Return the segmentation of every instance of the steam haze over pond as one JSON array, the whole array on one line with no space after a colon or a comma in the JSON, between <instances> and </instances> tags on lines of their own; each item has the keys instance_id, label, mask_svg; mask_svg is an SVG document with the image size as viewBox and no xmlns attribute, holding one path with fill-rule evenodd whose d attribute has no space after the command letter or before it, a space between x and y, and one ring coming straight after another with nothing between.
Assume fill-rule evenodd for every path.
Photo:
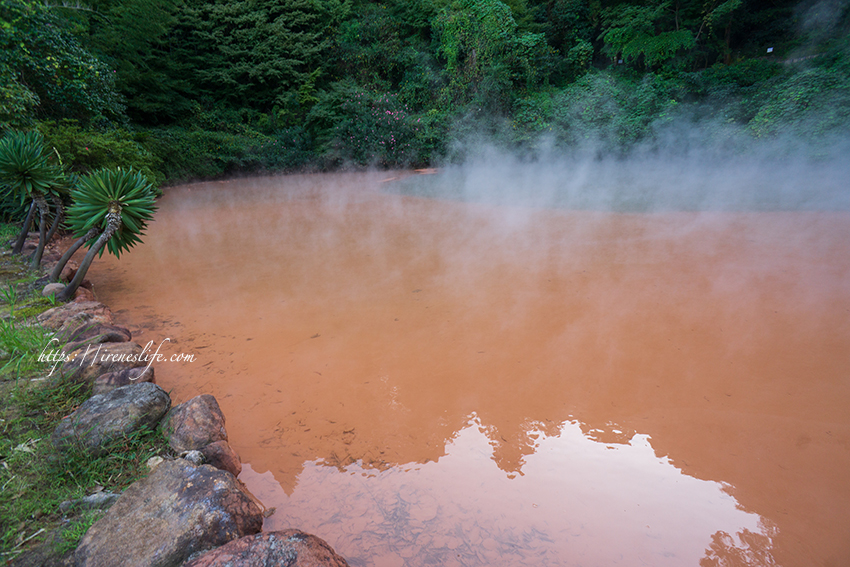
<instances>
[{"instance_id":1,"label":"steam haze over pond","mask_svg":"<svg viewBox=\"0 0 850 567\"><path fill-rule=\"evenodd\" d=\"M838 565L850 562L850 413L850 327L850 215L841 170L780 167L748 174L741 168L695 172L686 162L615 166L606 162L558 163L545 168L495 155L470 166L419 177L406 172L278 176L193 184L168 189L144 243L119 260L104 256L89 272L97 293L141 344L171 338L165 349L196 354L197 363L157 365L157 380L179 403L203 392L215 395L227 417L230 442L247 464L241 478L273 513L265 529L300 528L324 538L354 566L449 565Z\"/></svg>"}]
</instances>

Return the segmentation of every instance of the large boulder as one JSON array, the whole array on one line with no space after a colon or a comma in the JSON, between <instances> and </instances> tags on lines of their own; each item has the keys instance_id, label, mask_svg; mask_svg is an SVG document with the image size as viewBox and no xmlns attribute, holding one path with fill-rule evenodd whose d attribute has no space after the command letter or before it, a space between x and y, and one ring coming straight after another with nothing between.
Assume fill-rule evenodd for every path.
<instances>
[{"instance_id":1,"label":"large boulder","mask_svg":"<svg viewBox=\"0 0 850 567\"><path fill-rule=\"evenodd\" d=\"M69 359L61 366L61 375L65 380L79 382L92 382L101 375L130 368L145 367L148 363L144 349L136 342L118 342L87 345L78 349L67 355Z\"/></svg>"},{"instance_id":2,"label":"large boulder","mask_svg":"<svg viewBox=\"0 0 850 567\"><path fill-rule=\"evenodd\" d=\"M200 450L203 455L205 462L219 469L227 471L238 477L242 470L241 460L239 456L227 441L222 440L210 444Z\"/></svg>"},{"instance_id":3,"label":"large boulder","mask_svg":"<svg viewBox=\"0 0 850 567\"><path fill-rule=\"evenodd\" d=\"M204 554L185 564L184 567L202 567L225 566L254 567L276 566L299 567L348 567L347 562L340 556L323 540L315 536L293 529L262 533L241 538Z\"/></svg>"},{"instance_id":4,"label":"large boulder","mask_svg":"<svg viewBox=\"0 0 850 567\"><path fill-rule=\"evenodd\" d=\"M93 394L104 394L123 386L146 382L155 383L155 373L153 367L137 367L106 373L96 378L93 385Z\"/></svg>"},{"instance_id":5,"label":"large boulder","mask_svg":"<svg viewBox=\"0 0 850 567\"><path fill-rule=\"evenodd\" d=\"M143 383L118 388L106 394L93 396L87 400L71 415L61 420L50 438L58 451L81 450L94 456L103 454L109 449L109 445L126 435L145 427L154 427L170 408L170 398L164 390L155 384Z\"/></svg>"},{"instance_id":6,"label":"large boulder","mask_svg":"<svg viewBox=\"0 0 850 567\"><path fill-rule=\"evenodd\" d=\"M214 396L206 394L195 397L174 407L168 414L163 422L163 428L171 446L178 453L194 450L200 450L216 441L227 440L224 416Z\"/></svg>"},{"instance_id":7,"label":"large boulder","mask_svg":"<svg viewBox=\"0 0 850 567\"><path fill-rule=\"evenodd\" d=\"M259 532L262 528L263 516L259 507L233 476L208 465L195 466L181 458L158 465L150 475L128 487L115 504L86 533L75 553L76 567L177 567L194 554L218 547L232 540Z\"/></svg>"},{"instance_id":8,"label":"large boulder","mask_svg":"<svg viewBox=\"0 0 850 567\"><path fill-rule=\"evenodd\" d=\"M113 314L103 303L91 302L77 302L65 304L48 310L38 315L37 319L40 325L49 329L56 331L60 334L65 334L85 324L93 323L108 324L113 324Z\"/></svg>"}]
</instances>

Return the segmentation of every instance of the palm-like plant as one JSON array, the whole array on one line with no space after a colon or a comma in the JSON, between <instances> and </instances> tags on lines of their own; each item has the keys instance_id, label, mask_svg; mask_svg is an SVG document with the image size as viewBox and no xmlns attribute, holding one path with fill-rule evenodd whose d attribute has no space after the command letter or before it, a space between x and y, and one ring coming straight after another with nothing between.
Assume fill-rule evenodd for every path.
<instances>
[{"instance_id":1,"label":"palm-like plant","mask_svg":"<svg viewBox=\"0 0 850 567\"><path fill-rule=\"evenodd\" d=\"M65 175L63 165L52 162L53 153L46 148L42 135L37 132L10 132L0 142L0 183L5 187L6 195L12 194L20 198L22 204L29 198L32 202L25 223L13 248L13 253L20 254L35 211L39 211L39 243L31 264L36 268L40 263L42 254L47 241L47 222L50 212L47 198L51 199L57 207L53 226L50 231L50 237L54 234L62 218L61 194L65 183Z\"/></svg>"},{"instance_id":2,"label":"palm-like plant","mask_svg":"<svg viewBox=\"0 0 850 567\"><path fill-rule=\"evenodd\" d=\"M97 236L72 280L57 296L57 300L68 301L77 290L95 256L107 249L117 257L124 251L141 242L147 222L151 220L156 209L154 189L143 174L136 171L116 168L98 170L81 177L71 193L74 203L68 210L67 224L79 238L77 248ZM53 273L61 273L64 263L60 261Z\"/></svg>"}]
</instances>

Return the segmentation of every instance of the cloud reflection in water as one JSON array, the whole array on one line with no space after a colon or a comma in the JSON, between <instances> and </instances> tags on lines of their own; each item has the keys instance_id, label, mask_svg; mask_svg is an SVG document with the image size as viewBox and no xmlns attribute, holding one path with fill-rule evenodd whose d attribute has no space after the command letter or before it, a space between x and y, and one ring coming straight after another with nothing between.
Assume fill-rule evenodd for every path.
<instances>
[{"instance_id":1,"label":"cloud reflection in water","mask_svg":"<svg viewBox=\"0 0 850 567\"><path fill-rule=\"evenodd\" d=\"M297 527L323 537L354 566L489 565L521 566L610 565L773 565L770 549L773 532L758 515L742 510L725 484L688 477L653 450L648 435L627 433L616 427L589 430L573 420L562 424L555 435L547 435L540 429L529 429L529 439L536 439L533 453L525 456L518 474L501 470L494 461L494 444L475 415L448 444L446 454L436 462L400 465L381 471L363 468L359 462L340 469L317 461L305 463L293 493L288 497L270 472L259 474L247 464L241 478L267 506L277 506L277 512L266 521L265 530Z\"/></svg>"}]
</instances>

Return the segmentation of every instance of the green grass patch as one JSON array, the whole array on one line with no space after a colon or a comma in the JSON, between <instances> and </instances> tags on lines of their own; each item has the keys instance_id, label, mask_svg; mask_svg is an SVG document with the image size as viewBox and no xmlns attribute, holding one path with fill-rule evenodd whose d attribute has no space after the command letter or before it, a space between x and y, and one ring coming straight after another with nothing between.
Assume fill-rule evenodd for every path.
<instances>
[{"instance_id":1,"label":"green grass patch","mask_svg":"<svg viewBox=\"0 0 850 567\"><path fill-rule=\"evenodd\" d=\"M5 242L10 241L16 238L21 230L19 226L12 224L0 223L0 242Z\"/></svg>"},{"instance_id":2,"label":"green grass patch","mask_svg":"<svg viewBox=\"0 0 850 567\"><path fill-rule=\"evenodd\" d=\"M60 420L71 413L90 396L90 385L57 381L20 380L3 384L0 412L0 533L0 551L7 558L23 548L22 542L43 529L42 536L58 527L63 526L60 548L72 549L97 517L89 511L71 511L63 515L58 508L61 503L101 491L120 493L126 487L147 474L146 461L155 455L171 455L165 438L159 430L143 429L128 435L109 446L105 456L93 458L80 449L56 453L49 438Z\"/></svg>"},{"instance_id":3,"label":"green grass patch","mask_svg":"<svg viewBox=\"0 0 850 567\"><path fill-rule=\"evenodd\" d=\"M47 369L47 364L38 360L39 355L49 346L53 333L35 323L37 315L56 305L55 299L42 297L36 293L28 283L35 280L34 276L28 281L14 281L0 288L0 300L3 304L0 314L0 365L0 380L17 379L23 376L35 375ZM28 290L21 298L21 289Z\"/></svg>"},{"instance_id":4,"label":"green grass patch","mask_svg":"<svg viewBox=\"0 0 850 567\"><path fill-rule=\"evenodd\" d=\"M36 375L46 370L48 366L46 362L39 362L38 356L48 348L53 334L40 326L18 321L14 318L0 320L0 379L18 379L25 376Z\"/></svg>"},{"instance_id":5,"label":"green grass patch","mask_svg":"<svg viewBox=\"0 0 850 567\"><path fill-rule=\"evenodd\" d=\"M64 554L75 549L79 543L80 540L94 523L103 516L103 512L99 510L90 510L81 514L76 520L71 522L61 533L61 539L56 547L59 554Z\"/></svg>"},{"instance_id":6,"label":"green grass patch","mask_svg":"<svg viewBox=\"0 0 850 567\"><path fill-rule=\"evenodd\" d=\"M60 420L71 413L91 395L91 385L46 378L51 364L38 361L38 356L49 344L52 333L34 323L37 315L56 303L40 295L40 285L34 285L42 274L28 269L19 258L5 251L0 254L0 562L4 563L47 538L59 553L71 551L90 526L101 514L96 511L72 510L64 514L60 512L60 503L102 491L118 493L147 473L146 461L154 455L169 456L173 454L160 430L141 430L116 441L102 457L92 458L83 451L73 450L58 454L49 439ZM0 235L17 232L0 223ZM53 531L61 527L58 537Z\"/></svg>"}]
</instances>

